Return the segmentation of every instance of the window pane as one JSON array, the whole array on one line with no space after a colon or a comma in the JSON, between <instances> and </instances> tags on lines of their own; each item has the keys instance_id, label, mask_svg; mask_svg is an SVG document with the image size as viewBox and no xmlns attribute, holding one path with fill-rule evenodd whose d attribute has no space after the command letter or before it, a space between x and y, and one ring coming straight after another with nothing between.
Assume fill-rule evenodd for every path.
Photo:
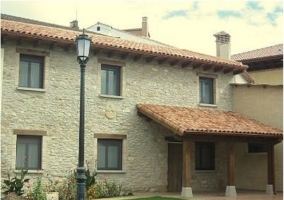
<instances>
[{"instance_id":1,"label":"window pane","mask_svg":"<svg viewBox=\"0 0 284 200\"><path fill-rule=\"evenodd\" d=\"M38 144L30 144L28 150L28 168L31 169L37 169L39 168L38 163L38 153L39 155L38 148Z\"/></svg>"},{"instance_id":2,"label":"window pane","mask_svg":"<svg viewBox=\"0 0 284 200\"><path fill-rule=\"evenodd\" d=\"M248 153L267 153L268 151L267 145L262 143L248 143Z\"/></svg>"},{"instance_id":3,"label":"window pane","mask_svg":"<svg viewBox=\"0 0 284 200\"><path fill-rule=\"evenodd\" d=\"M103 94L107 94L107 71L105 70L101 70L101 93Z\"/></svg>"},{"instance_id":4,"label":"window pane","mask_svg":"<svg viewBox=\"0 0 284 200\"><path fill-rule=\"evenodd\" d=\"M106 164L106 147L102 145L104 144L99 143L98 148L98 169L103 169L107 167Z\"/></svg>"},{"instance_id":5,"label":"window pane","mask_svg":"<svg viewBox=\"0 0 284 200\"><path fill-rule=\"evenodd\" d=\"M30 65L31 69L30 76L30 87L35 88L40 88L42 87L41 80L41 68L40 63L31 63Z\"/></svg>"},{"instance_id":6,"label":"window pane","mask_svg":"<svg viewBox=\"0 0 284 200\"><path fill-rule=\"evenodd\" d=\"M195 147L195 166L196 170L214 170L215 168L215 144L210 142L196 142Z\"/></svg>"},{"instance_id":7,"label":"window pane","mask_svg":"<svg viewBox=\"0 0 284 200\"><path fill-rule=\"evenodd\" d=\"M118 154L119 156L119 150L118 146L109 146L108 151L108 168L118 168L119 166L119 162L118 158L119 160Z\"/></svg>"},{"instance_id":8,"label":"window pane","mask_svg":"<svg viewBox=\"0 0 284 200\"><path fill-rule=\"evenodd\" d=\"M22 87L28 87L28 70L29 72L28 68L29 70L28 66L28 62L22 61L20 62L19 77L19 86Z\"/></svg>"},{"instance_id":9,"label":"window pane","mask_svg":"<svg viewBox=\"0 0 284 200\"><path fill-rule=\"evenodd\" d=\"M109 70L108 73L108 94L112 95L116 95L116 85L115 74L113 70Z\"/></svg>"},{"instance_id":10,"label":"window pane","mask_svg":"<svg viewBox=\"0 0 284 200\"><path fill-rule=\"evenodd\" d=\"M25 168L25 144L19 144L17 145L16 162L16 169L23 168Z\"/></svg>"}]
</instances>

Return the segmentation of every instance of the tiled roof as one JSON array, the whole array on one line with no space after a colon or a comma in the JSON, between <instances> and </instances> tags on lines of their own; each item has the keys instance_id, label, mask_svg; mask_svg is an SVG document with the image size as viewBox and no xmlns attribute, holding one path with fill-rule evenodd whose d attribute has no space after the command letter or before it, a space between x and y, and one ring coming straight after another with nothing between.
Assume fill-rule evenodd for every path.
<instances>
[{"instance_id":1,"label":"tiled roof","mask_svg":"<svg viewBox=\"0 0 284 200\"><path fill-rule=\"evenodd\" d=\"M247 66L239 62L228 60L186 50L173 47L141 43L98 34L88 32L88 34L92 40L92 48L101 48L114 50L126 52L131 53L137 53L147 55L177 59L185 61L192 61L201 63L226 67L236 70L241 71L247 69ZM1 35L10 35L19 36L38 39L45 41L52 41L60 43L65 43L74 44L76 36L82 33L81 31L67 29L48 26L37 24L27 23L5 19L1 19Z\"/></svg>"},{"instance_id":2,"label":"tiled roof","mask_svg":"<svg viewBox=\"0 0 284 200\"><path fill-rule=\"evenodd\" d=\"M275 128L270 127L259 122L246 116L230 111L223 111L214 109L194 108L189 107L169 106L162 105L144 104L138 104L137 107L139 112L173 131L178 135L193 134L215 135L248 136L258 136L282 138L282 131Z\"/></svg>"},{"instance_id":3,"label":"tiled roof","mask_svg":"<svg viewBox=\"0 0 284 200\"><path fill-rule=\"evenodd\" d=\"M250 51L237 54L231 56L232 61L233 60L240 61L257 59L273 57L278 56L283 56L283 44L279 44L272 46L263 48Z\"/></svg>"}]
</instances>

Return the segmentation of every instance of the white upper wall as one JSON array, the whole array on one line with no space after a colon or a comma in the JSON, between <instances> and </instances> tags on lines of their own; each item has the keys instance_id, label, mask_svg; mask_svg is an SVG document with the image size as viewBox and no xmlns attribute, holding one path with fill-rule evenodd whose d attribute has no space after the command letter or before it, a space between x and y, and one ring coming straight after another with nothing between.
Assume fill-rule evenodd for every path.
<instances>
[{"instance_id":1,"label":"white upper wall","mask_svg":"<svg viewBox=\"0 0 284 200\"><path fill-rule=\"evenodd\" d=\"M163 45L167 45L142 36L137 36L133 34L129 33L128 33L125 31L119 30L108 25L99 22L87 28L87 30L105 35L116 37L123 39L134 41L142 43L150 44Z\"/></svg>"}]
</instances>

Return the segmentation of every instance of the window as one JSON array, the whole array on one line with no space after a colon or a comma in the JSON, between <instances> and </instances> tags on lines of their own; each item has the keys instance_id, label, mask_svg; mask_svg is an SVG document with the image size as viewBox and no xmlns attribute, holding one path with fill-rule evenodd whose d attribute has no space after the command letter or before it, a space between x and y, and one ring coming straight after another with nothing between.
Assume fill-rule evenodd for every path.
<instances>
[{"instance_id":1,"label":"window","mask_svg":"<svg viewBox=\"0 0 284 200\"><path fill-rule=\"evenodd\" d=\"M17 136L16 157L16 169L25 169L36 170L41 169L41 165L42 153L41 148L42 150L42 136L27 136L19 135Z\"/></svg>"},{"instance_id":2,"label":"window","mask_svg":"<svg viewBox=\"0 0 284 200\"><path fill-rule=\"evenodd\" d=\"M248 153L267 153L268 149L267 150L267 145L262 143L248 143Z\"/></svg>"},{"instance_id":3,"label":"window","mask_svg":"<svg viewBox=\"0 0 284 200\"><path fill-rule=\"evenodd\" d=\"M214 80L213 78L203 77L199 77L200 97L200 103L210 104L214 104Z\"/></svg>"},{"instance_id":4,"label":"window","mask_svg":"<svg viewBox=\"0 0 284 200\"><path fill-rule=\"evenodd\" d=\"M38 88L43 88L43 84L44 68L43 70L44 57L40 56L33 56L20 54L20 60L19 79L19 87Z\"/></svg>"},{"instance_id":5,"label":"window","mask_svg":"<svg viewBox=\"0 0 284 200\"><path fill-rule=\"evenodd\" d=\"M98 167L97 165L98 170L122 170L122 140L116 139L98 139Z\"/></svg>"},{"instance_id":6,"label":"window","mask_svg":"<svg viewBox=\"0 0 284 200\"><path fill-rule=\"evenodd\" d=\"M119 96L121 95L120 82L120 68L121 67L102 64L101 67L101 94L110 95L114 95Z\"/></svg>"},{"instance_id":7,"label":"window","mask_svg":"<svg viewBox=\"0 0 284 200\"><path fill-rule=\"evenodd\" d=\"M215 170L215 144L211 142L196 142L195 145L195 169L198 170Z\"/></svg>"}]
</instances>

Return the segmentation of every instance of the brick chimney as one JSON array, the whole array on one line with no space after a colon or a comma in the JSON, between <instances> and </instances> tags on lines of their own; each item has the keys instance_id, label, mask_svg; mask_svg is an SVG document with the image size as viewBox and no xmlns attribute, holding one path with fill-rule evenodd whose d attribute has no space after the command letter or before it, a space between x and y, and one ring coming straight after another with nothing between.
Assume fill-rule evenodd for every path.
<instances>
[{"instance_id":1,"label":"brick chimney","mask_svg":"<svg viewBox=\"0 0 284 200\"><path fill-rule=\"evenodd\" d=\"M222 58L226 59L230 59L231 53L230 36L229 34L223 31L222 31L215 34L214 35L216 38L216 56Z\"/></svg>"},{"instance_id":2,"label":"brick chimney","mask_svg":"<svg viewBox=\"0 0 284 200\"><path fill-rule=\"evenodd\" d=\"M70 23L70 28L72 28L78 30L79 30L78 23L78 22L79 21L75 20L71 22Z\"/></svg>"},{"instance_id":3,"label":"brick chimney","mask_svg":"<svg viewBox=\"0 0 284 200\"><path fill-rule=\"evenodd\" d=\"M142 36L147 37L148 37L148 18L146 17L142 17Z\"/></svg>"}]
</instances>

